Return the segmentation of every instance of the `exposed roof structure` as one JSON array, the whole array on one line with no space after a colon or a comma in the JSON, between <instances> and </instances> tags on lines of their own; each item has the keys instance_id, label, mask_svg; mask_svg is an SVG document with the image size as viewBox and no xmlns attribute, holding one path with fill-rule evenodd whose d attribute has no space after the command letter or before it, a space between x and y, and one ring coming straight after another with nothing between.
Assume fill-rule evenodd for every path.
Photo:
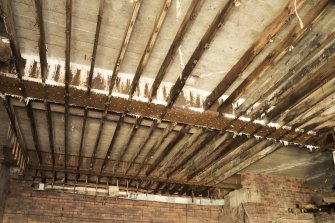
<instances>
[{"instance_id":1,"label":"exposed roof structure","mask_svg":"<svg viewBox=\"0 0 335 223\"><path fill-rule=\"evenodd\" d=\"M1 134L1 146L5 145L5 138L9 137L11 147L15 148L17 164L23 169L37 170L34 177L61 183L70 182L117 184L129 188L163 194L195 196L219 196L217 190L227 192L239 187L240 182L238 173L269 154L282 148L322 151L333 146L335 74L335 6L332 0L278 0L274 1L254 0L210 0L162 0L158 1L138 0L117 1L109 0L92 1L52 0L1 0L3 24L6 30L2 34L0 78L0 88L3 104L0 108L1 120L11 124L6 134Z\"/></svg>"}]
</instances>

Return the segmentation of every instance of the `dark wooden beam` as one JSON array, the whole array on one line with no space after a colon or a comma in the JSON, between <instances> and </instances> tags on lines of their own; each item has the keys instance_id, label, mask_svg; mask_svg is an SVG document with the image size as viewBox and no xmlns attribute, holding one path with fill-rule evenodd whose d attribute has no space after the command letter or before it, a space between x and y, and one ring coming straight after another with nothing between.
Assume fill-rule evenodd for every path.
<instances>
[{"instance_id":1,"label":"dark wooden beam","mask_svg":"<svg viewBox=\"0 0 335 223\"><path fill-rule=\"evenodd\" d=\"M93 151L91 156L90 167L92 170L94 163L94 161L96 157L96 155L98 148L101 136L101 132L102 133L105 121L105 117L101 118L99 127L97 135L95 142Z\"/></svg>"},{"instance_id":2,"label":"dark wooden beam","mask_svg":"<svg viewBox=\"0 0 335 223\"><path fill-rule=\"evenodd\" d=\"M47 51L46 47L45 32L44 28L43 9L43 1L39 0L35 0L35 5L37 17L37 22L40 34L39 39L39 56L40 60L41 74L42 81L44 84L48 74L48 68L46 51Z\"/></svg>"},{"instance_id":3,"label":"dark wooden beam","mask_svg":"<svg viewBox=\"0 0 335 223\"><path fill-rule=\"evenodd\" d=\"M257 118L272 106L278 97L291 88L297 83L306 75L312 70L315 63L311 66L312 65L306 65L315 55L319 55L319 53L323 51L335 37L335 32L320 43L320 45L311 51L307 56L302 59L296 64L284 75L274 84L266 89L266 91L261 94L258 99L254 100L255 101L251 104L244 103L240 106L236 112L240 115L251 108L254 107L256 103L262 102L262 104L258 106L256 110L251 113L252 118ZM266 100L279 86L282 93L275 96L268 100ZM290 81L286 81L293 77Z\"/></svg>"},{"instance_id":4,"label":"dark wooden beam","mask_svg":"<svg viewBox=\"0 0 335 223\"><path fill-rule=\"evenodd\" d=\"M157 90L165 75L168 67L170 64L176 51L180 45L186 32L189 30L194 21L197 14L203 3L203 0L193 0L189 7L187 12L182 22L172 43L167 54L166 55L155 78L154 82L150 91L149 98L149 102L151 102L156 95L157 94Z\"/></svg>"},{"instance_id":5,"label":"dark wooden beam","mask_svg":"<svg viewBox=\"0 0 335 223\"><path fill-rule=\"evenodd\" d=\"M64 121L65 119L64 126L64 167L66 170L67 166L68 143L68 132L69 102L69 88L71 72L70 68L71 56L71 39L72 17L72 0L67 0L66 3L66 39L65 60L65 104ZM67 174L65 174L65 182L67 179Z\"/></svg>"},{"instance_id":6,"label":"dark wooden beam","mask_svg":"<svg viewBox=\"0 0 335 223\"><path fill-rule=\"evenodd\" d=\"M91 60L91 64L87 82L87 91L89 95L91 90L95 63L97 51L99 40L100 31L102 19L104 7L104 0L100 0L99 6L99 10L98 12L96 28L94 42L92 55Z\"/></svg>"},{"instance_id":7,"label":"dark wooden beam","mask_svg":"<svg viewBox=\"0 0 335 223\"><path fill-rule=\"evenodd\" d=\"M28 154L26 146L24 141L23 136L20 130L19 124L17 118L13 109L11 106L10 99L8 96L4 96L6 97L2 98L3 104L9 118L12 129L13 130L16 137L21 148L24 153L25 161L24 159L25 165L27 165L27 160ZM39 164L40 166L40 163Z\"/></svg>"},{"instance_id":8,"label":"dark wooden beam","mask_svg":"<svg viewBox=\"0 0 335 223\"><path fill-rule=\"evenodd\" d=\"M181 185L177 184L175 184L171 189L170 187L169 194L172 195L173 195L180 189Z\"/></svg>"},{"instance_id":9,"label":"dark wooden beam","mask_svg":"<svg viewBox=\"0 0 335 223\"><path fill-rule=\"evenodd\" d=\"M159 164L171 151L176 144L181 140L182 140L187 133L189 131L190 127L189 125L184 125L182 129L173 140L169 142L169 143L159 155L153 163L151 164L146 172L146 176L149 176L156 168Z\"/></svg>"},{"instance_id":10,"label":"dark wooden beam","mask_svg":"<svg viewBox=\"0 0 335 223\"><path fill-rule=\"evenodd\" d=\"M322 65L319 69L315 71L310 73L307 78L303 80L303 82L300 86L296 87L294 92L285 94L285 100L280 100L278 104L269 112L266 115L269 120L274 120L278 118L284 111L288 110L302 101L310 95L329 81L335 77L334 65L335 63L335 44L330 48L333 55L333 58L328 58L326 64ZM311 105L314 106L316 103Z\"/></svg>"},{"instance_id":11,"label":"dark wooden beam","mask_svg":"<svg viewBox=\"0 0 335 223\"><path fill-rule=\"evenodd\" d=\"M115 64L110 82L109 91L109 95L111 95L116 81L117 75L120 69L123 62L126 51L129 44L130 39L139 11L140 8L142 3L142 0L136 0L138 1L134 1L133 11L128 23L125 34L124 34L120 50Z\"/></svg>"},{"instance_id":12,"label":"dark wooden beam","mask_svg":"<svg viewBox=\"0 0 335 223\"><path fill-rule=\"evenodd\" d=\"M54 142L53 131L53 127L51 113L50 106L49 102L45 101L44 102L46 115L47 119L48 135L49 139L49 143L51 154L52 163L53 169L55 165Z\"/></svg>"},{"instance_id":13,"label":"dark wooden beam","mask_svg":"<svg viewBox=\"0 0 335 223\"><path fill-rule=\"evenodd\" d=\"M9 39L12 52L13 53L16 71L18 77L21 81L24 74L24 66L25 62L23 58L21 57L21 53L18 38L15 27L16 27L15 24L11 5L13 2L9 0L1 0L1 4L0 6L2 10L7 33Z\"/></svg>"},{"instance_id":14,"label":"dark wooden beam","mask_svg":"<svg viewBox=\"0 0 335 223\"><path fill-rule=\"evenodd\" d=\"M126 144L125 144L120 152L120 154L117 159L115 163L114 162L113 171L114 173L116 169L117 170L118 167L120 162L124 159L124 157L127 152L129 148L129 146L138 129L140 124L142 121L142 117L137 117L135 122L132 127L129 133L128 134L128 138L126 140Z\"/></svg>"},{"instance_id":15,"label":"dark wooden beam","mask_svg":"<svg viewBox=\"0 0 335 223\"><path fill-rule=\"evenodd\" d=\"M84 143L84 139L85 135L86 125L88 110L89 109L85 108L84 111L83 121L81 134L80 143L79 151L78 156L79 157L77 167L77 172L80 168L80 167L82 159L82 154Z\"/></svg>"},{"instance_id":16,"label":"dark wooden beam","mask_svg":"<svg viewBox=\"0 0 335 223\"><path fill-rule=\"evenodd\" d=\"M276 47L248 76L229 96L219 107L218 110L221 113L225 111L226 109L230 108L231 104L237 100L241 96L251 87L254 82L258 80L266 74L266 70L273 64L283 58L283 56L286 54L282 52L288 52L290 46L294 45L300 41L303 37L306 32L309 28L315 21L320 14L326 7L330 1L323 1L320 3L316 4L316 6L311 9L303 19L304 26L302 29L298 23L289 33Z\"/></svg>"},{"instance_id":17,"label":"dark wooden beam","mask_svg":"<svg viewBox=\"0 0 335 223\"><path fill-rule=\"evenodd\" d=\"M29 119L30 126L33 139L33 141L37 155L38 161L41 166L42 163L42 157L39 142L38 133L37 135L37 130L33 113L33 110L31 105L31 101L27 101L29 102L26 105L26 109L27 115Z\"/></svg>"},{"instance_id":18,"label":"dark wooden beam","mask_svg":"<svg viewBox=\"0 0 335 223\"><path fill-rule=\"evenodd\" d=\"M203 141L197 142L193 151L185 157L178 163L178 158L177 156L176 164L177 162L178 164L174 166L173 168L169 170L167 174L167 178L169 178L179 171L189 162L206 147L207 143L208 145L212 139L219 134L219 131L213 131L209 133L208 133L206 137Z\"/></svg>"},{"instance_id":19,"label":"dark wooden beam","mask_svg":"<svg viewBox=\"0 0 335 223\"><path fill-rule=\"evenodd\" d=\"M171 4L172 0L165 0L159 15L156 20L151 34L149 40L143 53L141 59L139 63L132 81L130 90L129 94L129 98L132 98L138 84L138 82L146 65L147 65L150 55L155 44L157 40L158 36L166 17L169 8Z\"/></svg>"},{"instance_id":20,"label":"dark wooden beam","mask_svg":"<svg viewBox=\"0 0 335 223\"><path fill-rule=\"evenodd\" d=\"M234 7L234 0L229 0L219 12L216 16L204 35L200 41L197 47L188 61L185 67L182 72L181 76L179 77L174 85L171 89L167 102L167 108L171 108L174 103L177 99L188 78L205 51L208 48L216 33L226 22L233 11Z\"/></svg>"},{"instance_id":21,"label":"dark wooden beam","mask_svg":"<svg viewBox=\"0 0 335 223\"><path fill-rule=\"evenodd\" d=\"M145 157L145 158L138 169L136 175L135 173L136 177L141 172L143 168L147 163L150 158L158 149L168 135L169 134L173 131L174 127L178 124L176 123L170 123L164 130L160 136L155 142L153 146L151 147L149 151Z\"/></svg>"},{"instance_id":22,"label":"dark wooden beam","mask_svg":"<svg viewBox=\"0 0 335 223\"><path fill-rule=\"evenodd\" d=\"M224 78L211 93L206 99L204 103L204 109L206 110L210 108L228 89L233 83L243 72L252 62L266 47L270 40L274 37L286 26L288 22L295 12L294 3L293 1L289 1L287 5L283 10L264 30L261 35L243 55L233 67L229 71ZM301 0L297 2L297 10L304 4L306 0Z\"/></svg>"},{"instance_id":23,"label":"dark wooden beam","mask_svg":"<svg viewBox=\"0 0 335 223\"><path fill-rule=\"evenodd\" d=\"M115 142L117 137L118 137L119 131L123 122L125 116L126 115L122 114L119 119L117 123L117 125L113 134L109 147L104 159L103 164L102 164L100 172L102 172L111 154L114 147Z\"/></svg>"},{"instance_id":24,"label":"dark wooden beam","mask_svg":"<svg viewBox=\"0 0 335 223\"><path fill-rule=\"evenodd\" d=\"M136 153L131 160L131 161L127 167L125 172L125 176L127 174L131 167L137 159L138 157L141 153L145 146L149 140L152 134L155 130L157 126L157 120L153 120L152 124L147 133L141 144L139 146Z\"/></svg>"}]
</instances>

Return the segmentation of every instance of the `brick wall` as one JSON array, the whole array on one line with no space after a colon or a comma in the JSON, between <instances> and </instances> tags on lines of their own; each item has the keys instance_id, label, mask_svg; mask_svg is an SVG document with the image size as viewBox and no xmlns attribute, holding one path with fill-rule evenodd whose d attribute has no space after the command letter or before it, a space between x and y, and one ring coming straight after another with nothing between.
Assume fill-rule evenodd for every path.
<instances>
[{"instance_id":1,"label":"brick wall","mask_svg":"<svg viewBox=\"0 0 335 223\"><path fill-rule=\"evenodd\" d=\"M233 199L231 194L226 197L225 202L225 207L223 211L223 215L226 216L226 222L235 222L280 223L288 222L293 223L305 223L314 222L314 218L312 214L306 214L298 213L294 214L288 211L289 208L294 208L297 203L308 203L310 199L310 192L302 180L288 177L261 175L246 174L242 176L242 182L243 188L251 188L259 193L260 200L253 202L244 201L243 204L231 208L230 199Z\"/></svg>"},{"instance_id":2,"label":"brick wall","mask_svg":"<svg viewBox=\"0 0 335 223\"><path fill-rule=\"evenodd\" d=\"M299 213L295 214L288 211L289 208L294 208L297 203L308 203L309 199L309 189L305 186L302 180L286 177L247 174L242 176L242 184L244 189L253 188L254 191L258 191L258 196L253 200L244 200L243 205L239 203L232 206L230 200L233 200L232 193L226 197L226 204L222 207L187 205L161 203L155 202L133 201L119 199L95 197L91 196L75 195L57 192L46 191L40 192L32 191L30 187L30 182L18 180L11 180L10 192L7 199L4 217L4 222L72 222L80 222L84 223L89 222L212 222L235 223L246 222L263 223L282 223L286 222L293 223L302 223L315 222L313 215Z\"/></svg>"},{"instance_id":3,"label":"brick wall","mask_svg":"<svg viewBox=\"0 0 335 223\"><path fill-rule=\"evenodd\" d=\"M18 180L11 180L10 192L7 199L5 213L3 221L5 223L46 222L44 223L59 222L83 223L94 222L187 222L222 222L221 207L173 204L155 202L139 201L132 201L121 199L96 197L48 191L32 191L30 186L31 182Z\"/></svg>"}]
</instances>

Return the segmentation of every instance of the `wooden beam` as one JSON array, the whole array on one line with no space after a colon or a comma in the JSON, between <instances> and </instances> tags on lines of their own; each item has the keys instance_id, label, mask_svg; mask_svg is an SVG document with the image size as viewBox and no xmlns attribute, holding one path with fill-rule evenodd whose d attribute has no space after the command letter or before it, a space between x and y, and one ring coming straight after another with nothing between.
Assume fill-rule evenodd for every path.
<instances>
[{"instance_id":1,"label":"wooden beam","mask_svg":"<svg viewBox=\"0 0 335 223\"><path fill-rule=\"evenodd\" d=\"M94 161L96 157L96 155L98 148L100 140L104 125L105 121L105 117L101 118L98 131L94 146L93 152L92 152L90 164L90 168L93 169Z\"/></svg>"},{"instance_id":2,"label":"wooden beam","mask_svg":"<svg viewBox=\"0 0 335 223\"><path fill-rule=\"evenodd\" d=\"M109 91L109 95L111 95L116 81L117 75L120 69L123 62L126 51L129 44L130 39L139 11L140 7L142 3L142 0L135 0L134 3L132 14L129 20L126 30L125 34L124 34L120 50L115 64L110 82Z\"/></svg>"},{"instance_id":3,"label":"wooden beam","mask_svg":"<svg viewBox=\"0 0 335 223\"><path fill-rule=\"evenodd\" d=\"M48 133L49 143L51 153L52 165L54 169L55 163L54 144L53 129L53 127L51 113L50 106L49 102L45 101L44 100L45 109L47 120Z\"/></svg>"},{"instance_id":4,"label":"wooden beam","mask_svg":"<svg viewBox=\"0 0 335 223\"><path fill-rule=\"evenodd\" d=\"M67 0L66 3L66 39L65 60L65 104L64 121L65 119L64 126L64 166L65 170L67 167L67 163L68 143L68 124L69 102L69 88L71 72L70 68L71 52L71 38L72 16L72 0ZM67 179L67 175L65 175L65 182Z\"/></svg>"},{"instance_id":5,"label":"wooden beam","mask_svg":"<svg viewBox=\"0 0 335 223\"><path fill-rule=\"evenodd\" d=\"M247 91L251 87L254 82L258 80L266 74L266 70L273 64L283 58L290 46L294 45L300 41L306 32L309 28L315 21L320 14L326 7L330 1L323 1L320 3L316 4L316 6L311 9L303 19L304 26L302 29L298 23L289 33L276 47L248 76L229 96L219 107L218 110L221 114L225 110L230 107L230 105Z\"/></svg>"},{"instance_id":6,"label":"wooden beam","mask_svg":"<svg viewBox=\"0 0 335 223\"><path fill-rule=\"evenodd\" d=\"M82 154L84 143L84 139L85 135L86 125L88 110L86 107L84 110L84 114L82 128L80 142L79 153L78 155L79 159L78 157L77 172L80 168L80 167L82 159L81 156L82 158Z\"/></svg>"},{"instance_id":7,"label":"wooden beam","mask_svg":"<svg viewBox=\"0 0 335 223\"><path fill-rule=\"evenodd\" d=\"M12 129L13 130L15 135L18 140L19 145L23 151L24 153L25 161L24 159L25 167L27 164L27 160L28 154L27 149L25 143L23 139L23 136L20 130L19 124L16 116L14 111L11 106L10 99L8 96L4 96L6 97L2 98L3 104L9 118ZM40 163L39 164L40 166Z\"/></svg>"},{"instance_id":8,"label":"wooden beam","mask_svg":"<svg viewBox=\"0 0 335 223\"><path fill-rule=\"evenodd\" d=\"M126 139L126 144L125 144L120 152L120 154L117 159L115 163L114 162L113 171L114 173L116 169L117 170L118 167L120 162L124 159L124 157L127 152L129 148L130 142L131 144L132 139L136 133L138 129L141 122L142 122L142 118L141 117L137 117L135 122L132 127L129 133L128 134L128 139Z\"/></svg>"},{"instance_id":9,"label":"wooden beam","mask_svg":"<svg viewBox=\"0 0 335 223\"><path fill-rule=\"evenodd\" d=\"M130 93L129 91L129 96L130 100L132 98L138 84L138 82L146 65L147 65L150 55L155 44L157 40L158 36L166 17L169 8L171 4L172 0L165 0L159 15L156 20L151 34L148 42L142 56L137 68L131 84Z\"/></svg>"},{"instance_id":10,"label":"wooden beam","mask_svg":"<svg viewBox=\"0 0 335 223\"><path fill-rule=\"evenodd\" d=\"M204 109L206 110L210 108L228 89L238 77L240 77L243 72L252 62L266 47L270 40L278 34L287 24L290 19L295 13L294 2L289 0L288 3L281 13L266 27L260 36L252 45L243 55L239 60L229 71L224 78L211 93L206 99L204 103ZM297 10L302 7L306 0L297 1Z\"/></svg>"},{"instance_id":11,"label":"wooden beam","mask_svg":"<svg viewBox=\"0 0 335 223\"><path fill-rule=\"evenodd\" d=\"M15 60L14 59L15 64L16 72L19 79L20 81L24 75L24 60L21 56L21 53L18 38L15 27L16 27L15 24L13 16L12 8L11 4L14 2L7 0L1 0L1 4L0 6L2 10L3 14L3 17L6 28L7 33L13 55Z\"/></svg>"},{"instance_id":12,"label":"wooden beam","mask_svg":"<svg viewBox=\"0 0 335 223\"><path fill-rule=\"evenodd\" d=\"M160 136L155 142L153 146L151 147L149 151L145 157L145 158L138 169L136 175L135 173L136 177L141 172L143 168L147 163L150 158L158 149L168 135L169 134L173 131L174 127L178 124L176 123L170 123L164 130Z\"/></svg>"},{"instance_id":13,"label":"wooden beam","mask_svg":"<svg viewBox=\"0 0 335 223\"><path fill-rule=\"evenodd\" d=\"M234 8L234 0L229 0L219 12L216 16L204 35L200 41L197 47L188 61L184 68L180 77L179 77L174 85L171 89L167 102L167 108L171 108L174 103L177 99L188 78L198 62L206 49L208 48L216 33L226 22L232 13Z\"/></svg>"},{"instance_id":14,"label":"wooden beam","mask_svg":"<svg viewBox=\"0 0 335 223\"><path fill-rule=\"evenodd\" d=\"M149 176L156 168L159 164L171 151L176 144L181 140L182 140L187 133L189 131L190 127L189 125L184 125L182 129L173 140L172 139L169 143L159 155L153 163L151 164L146 172L146 176Z\"/></svg>"},{"instance_id":15,"label":"wooden beam","mask_svg":"<svg viewBox=\"0 0 335 223\"><path fill-rule=\"evenodd\" d=\"M127 174L130 169L130 168L134 163L137 159L138 157L141 153L147 143L151 137L152 134L157 127L158 123L157 124L157 120L153 120L152 124L147 133L141 144L139 146L136 153L131 160L131 161L127 167L125 173L126 176Z\"/></svg>"},{"instance_id":16,"label":"wooden beam","mask_svg":"<svg viewBox=\"0 0 335 223\"><path fill-rule=\"evenodd\" d=\"M91 60L91 64L87 82L87 91L89 95L91 90L95 63L97 51L99 40L100 31L102 19L104 7L104 0L100 0L99 7L99 11L98 11L96 28L94 42L92 55Z\"/></svg>"},{"instance_id":17,"label":"wooden beam","mask_svg":"<svg viewBox=\"0 0 335 223\"><path fill-rule=\"evenodd\" d=\"M45 32L44 27L43 10L43 1L39 0L35 0L35 5L37 17L37 22L40 34L39 39L39 55L40 59L41 75L42 81L44 84L48 74L48 68L46 52L47 51L46 47Z\"/></svg>"},{"instance_id":18,"label":"wooden beam","mask_svg":"<svg viewBox=\"0 0 335 223\"><path fill-rule=\"evenodd\" d=\"M118 137L119 131L125 116L126 115L122 114L119 119L117 123L117 125L113 134L109 147L104 159L103 163L101 167L100 173L102 172L111 154L114 147L115 142L117 137Z\"/></svg>"},{"instance_id":19,"label":"wooden beam","mask_svg":"<svg viewBox=\"0 0 335 223\"><path fill-rule=\"evenodd\" d=\"M208 133L206 137L203 141L197 142L193 151L181 160L181 162L173 167L172 169L168 171L167 176L167 178L169 178L178 172L189 162L198 154L199 154L212 139L220 133L217 131L211 131L213 132ZM178 157L177 160L178 162ZM178 163L177 161L176 163Z\"/></svg>"},{"instance_id":20,"label":"wooden beam","mask_svg":"<svg viewBox=\"0 0 335 223\"><path fill-rule=\"evenodd\" d=\"M29 119L30 126L33 139L33 141L37 155L38 161L41 166L42 163L42 157L40 148L38 135L37 133L37 129L35 123L34 115L33 114L33 110L31 105L31 101L27 101L29 102L26 105L26 109L27 115Z\"/></svg>"},{"instance_id":21,"label":"wooden beam","mask_svg":"<svg viewBox=\"0 0 335 223\"><path fill-rule=\"evenodd\" d=\"M185 16L170 47L168 52L165 57L156 76L153 84L150 91L149 98L149 102L151 102L156 95L157 94L157 90L165 75L168 67L170 64L176 52L182 41L184 36L186 33L190 28L194 21L197 14L203 3L203 0L193 0L191 3Z\"/></svg>"},{"instance_id":22,"label":"wooden beam","mask_svg":"<svg viewBox=\"0 0 335 223\"><path fill-rule=\"evenodd\" d=\"M333 55L332 58L328 58L326 64L322 65L319 69L314 71L309 74L300 86L296 87L294 92L285 92L284 97L285 95L285 100L280 100L272 110L266 114L267 118L271 120L275 120L282 112L291 108L306 98L329 81L335 77L334 65L335 61L335 44L330 48Z\"/></svg>"},{"instance_id":23,"label":"wooden beam","mask_svg":"<svg viewBox=\"0 0 335 223\"><path fill-rule=\"evenodd\" d=\"M244 103L238 107L238 111L236 111L239 115L243 111L248 111L250 108L255 107L255 103L264 102L256 108L258 109L252 111L251 115L253 119L260 117L260 115L270 108L275 102L278 97L289 89L306 75L313 69L312 66L306 64L316 55L319 55L329 44L335 37L335 33L334 33L328 37L320 43L319 47L317 47L313 50L305 57L296 64L284 75L274 84L268 88L262 93L258 99L254 101L251 105ZM276 97L272 97L270 100L266 100L280 85L282 94L276 94ZM293 77L291 80L287 82L291 77Z\"/></svg>"}]
</instances>

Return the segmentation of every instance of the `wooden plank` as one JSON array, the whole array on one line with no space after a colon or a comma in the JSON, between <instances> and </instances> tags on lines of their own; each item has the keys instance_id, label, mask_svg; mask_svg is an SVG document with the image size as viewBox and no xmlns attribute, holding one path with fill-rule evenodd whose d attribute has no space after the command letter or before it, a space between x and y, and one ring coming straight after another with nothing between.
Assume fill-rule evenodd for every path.
<instances>
[{"instance_id":1,"label":"wooden plank","mask_svg":"<svg viewBox=\"0 0 335 223\"><path fill-rule=\"evenodd\" d=\"M188 78L203 54L206 49L208 48L216 33L226 22L232 13L234 8L234 0L229 0L219 12L216 16L204 35L200 41L197 47L192 54L192 55L185 66L180 77L179 77L174 85L171 89L167 102L167 108L171 108L174 103L177 99Z\"/></svg>"},{"instance_id":2,"label":"wooden plank","mask_svg":"<svg viewBox=\"0 0 335 223\"><path fill-rule=\"evenodd\" d=\"M158 123L157 124L157 120L153 120L152 124L147 133L141 144L139 146L136 153L135 154L131 160L131 161L127 167L125 173L126 176L127 174L130 169L130 168L134 163L137 159L138 157L141 153L147 143L152 135L152 134L157 127Z\"/></svg>"},{"instance_id":3,"label":"wooden plank","mask_svg":"<svg viewBox=\"0 0 335 223\"><path fill-rule=\"evenodd\" d=\"M42 81L44 84L48 74L48 68L46 52L47 52L46 46L45 33L44 27L43 10L43 1L39 0L35 0L35 5L37 17L37 22L39 30L40 35L39 38L39 55L40 59L41 75Z\"/></svg>"},{"instance_id":4,"label":"wooden plank","mask_svg":"<svg viewBox=\"0 0 335 223\"><path fill-rule=\"evenodd\" d=\"M97 17L97 21L95 35L93 49L91 60L90 70L89 73L87 83L87 91L89 95L91 90L95 63L98 45L102 19L104 7L104 0L100 0L99 5L99 9Z\"/></svg>"},{"instance_id":5,"label":"wooden plank","mask_svg":"<svg viewBox=\"0 0 335 223\"><path fill-rule=\"evenodd\" d=\"M290 46L294 45L301 40L305 33L310 30L310 27L315 21L320 14L326 7L330 1L322 1L312 8L303 19L304 26L301 30L300 24L297 24L289 33L275 48L248 76L229 96L219 107L218 110L221 114L232 105L231 104L237 100L241 96L251 87L254 82L258 80L266 74L266 70L272 65L282 59L284 55L288 52Z\"/></svg>"},{"instance_id":6,"label":"wooden plank","mask_svg":"<svg viewBox=\"0 0 335 223\"><path fill-rule=\"evenodd\" d=\"M243 72L252 62L266 47L270 40L278 34L287 24L295 12L294 1L288 1L287 5L281 12L264 30L261 35L243 55L239 60L227 73L224 78L205 100L204 105L204 109L206 110L210 108L228 89L238 77L240 77ZM297 10L302 7L306 0L297 1Z\"/></svg>"},{"instance_id":7,"label":"wooden plank","mask_svg":"<svg viewBox=\"0 0 335 223\"><path fill-rule=\"evenodd\" d=\"M172 0L165 0L161 10L155 22L155 24L150 36L149 40L143 53L139 63L132 81L130 90L129 94L129 98L132 98L138 84L138 82L141 76L143 71L147 64L151 53L154 46L157 40L158 36L166 17L169 8L171 4Z\"/></svg>"},{"instance_id":8,"label":"wooden plank","mask_svg":"<svg viewBox=\"0 0 335 223\"><path fill-rule=\"evenodd\" d=\"M171 151L176 144L181 140L182 140L187 133L189 131L190 127L189 125L184 125L182 129L173 140L170 141L170 142L159 155L149 167L147 171L146 172L146 176L149 176L156 168L160 163Z\"/></svg>"},{"instance_id":9,"label":"wooden plank","mask_svg":"<svg viewBox=\"0 0 335 223\"><path fill-rule=\"evenodd\" d=\"M120 69L123 62L126 51L129 44L129 42L139 11L140 8L142 3L142 0L136 0L138 1L134 1L134 3L131 17L130 17L126 30L125 34L124 34L121 46L116 62L114 66L109 88L109 95L111 95L116 81L117 75Z\"/></svg>"},{"instance_id":10,"label":"wooden plank","mask_svg":"<svg viewBox=\"0 0 335 223\"><path fill-rule=\"evenodd\" d=\"M203 0L193 0L190 5L185 16L169 49L168 52L165 57L156 76L152 86L150 90L149 97L149 102L151 102L156 95L157 94L157 90L164 77L169 66L176 52L182 41L184 36L194 22L197 15L197 13L200 9L203 3Z\"/></svg>"}]
</instances>

